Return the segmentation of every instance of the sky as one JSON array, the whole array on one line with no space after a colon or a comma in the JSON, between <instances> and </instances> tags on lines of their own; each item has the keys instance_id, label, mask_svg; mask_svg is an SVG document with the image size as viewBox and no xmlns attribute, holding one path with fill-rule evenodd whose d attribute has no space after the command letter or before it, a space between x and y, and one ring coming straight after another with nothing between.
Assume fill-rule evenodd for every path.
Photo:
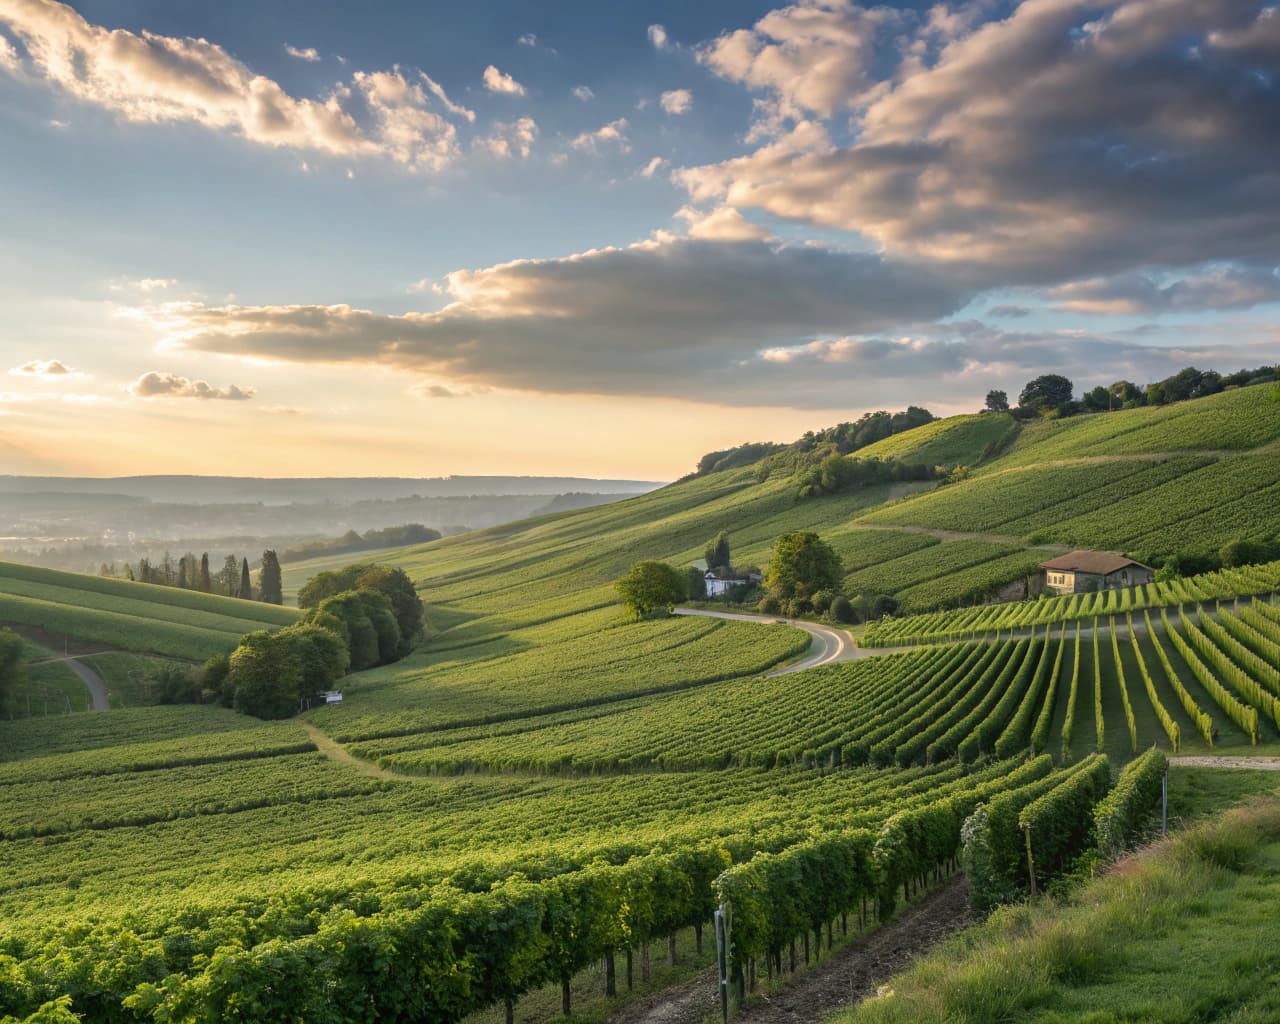
<instances>
[{"instance_id":1,"label":"sky","mask_svg":"<svg viewBox=\"0 0 1280 1024\"><path fill-rule=\"evenodd\" d=\"M0 1L0 473L322 475L556 474L662 480L685 474L704 452L752 440L783 440L872 410L922 404L939 415L978 410L990 388L1016 393L1034 375L1063 372L1082 391L1123 378L1145 384L1189 364L1226 371L1280 361L1280 8L1237 0L1049 0L874 6L834 0L795 3L375 2L360 4Z\"/></svg>"}]
</instances>

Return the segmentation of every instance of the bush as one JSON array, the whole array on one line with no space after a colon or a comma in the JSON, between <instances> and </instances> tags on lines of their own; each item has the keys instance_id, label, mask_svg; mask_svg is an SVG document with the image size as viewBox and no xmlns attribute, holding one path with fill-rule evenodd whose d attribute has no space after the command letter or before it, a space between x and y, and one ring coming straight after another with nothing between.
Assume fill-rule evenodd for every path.
<instances>
[{"instance_id":1,"label":"bush","mask_svg":"<svg viewBox=\"0 0 1280 1024\"><path fill-rule=\"evenodd\" d=\"M830 608L830 613L833 618L842 623L849 624L856 622L856 617L853 605L849 599L842 595L837 595L831 603Z\"/></svg>"},{"instance_id":2,"label":"bush","mask_svg":"<svg viewBox=\"0 0 1280 1024\"><path fill-rule=\"evenodd\" d=\"M829 589L822 589L813 594L811 602L814 611L821 615L825 614L829 611L836 596L835 592Z\"/></svg>"},{"instance_id":3,"label":"bush","mask_svg":"<svg viewBox=\"0 0 1280 1024\"><path fill-rule=\"evenodd\" d=\"M666 563L651 560L637 563L614 585L622 598L626 609L633 618L641 618L655 614L668 614L673 606L684 598L686 591L686 580L678 570Z\"/></svg>"}]
</instances>

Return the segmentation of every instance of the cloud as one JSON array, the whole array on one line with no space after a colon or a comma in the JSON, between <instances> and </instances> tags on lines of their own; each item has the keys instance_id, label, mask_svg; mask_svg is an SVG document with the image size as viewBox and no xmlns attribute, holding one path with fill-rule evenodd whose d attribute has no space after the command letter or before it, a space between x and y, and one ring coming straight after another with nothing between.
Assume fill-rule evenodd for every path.
<instances>
[{"instance_id":1,"label":"cloud","mask_svg":"<svg viewBox=\"0 0 1280 1024\"><path fill-rule=\"evenodd\" d=\"M650 24L647 29L647 38L654 48L660 51L671 49L673 45L664 26L660 24Z\"/></svg>"},{"instance_id":2,"label":"cloud","mask_svg":"<svg viewBox=\"0 0 1280 1024\"><path fill-rule=\"evenodd\" d=\"M438 384L424 384L416 385L410 389L410 394L416 397L426 399L454 398L460 396L464 392L455 391L444 385Z\"/></svg>"},{"instance_id":3,"label":"cloud","mask_svg":"<svg viewBox=\"0 0 1280 1024\"><path fill-rule=\"evenodd\" d=\"M569 144L572 148L587 152L597 152L601 144L615 145L623 153L630 152L630 142L627 135L629 124L626 118L619 118L604 125L593 132L585 132L572 139Z\"/></svg>"},{"instance_id":4,"label":"cloud","mask_svg":"<svg viewBox=\"0 0 1280 1024\"><path fill-rule=\"evenodd\" d=\"M686 206L677 211L676 217L688 222L688 235L693 238L729 241L756 240L766 240L773 237L770 231L745 219L739 211L731 207L721 206L707 212Z\"/></svg>"},{"instance_id":5,"label":"cloud","mask_svg":"<svg viewBox=\"0 0 1280 1024\"><path fill-rule=\"evenodd\" d=\"M751 28L729 32L697 49L698 59L720 76L770 94L774 105L791 114L806 111L828 117L841 110L854 110L879 87L874 72L876 42L888 28L897 25L902 15L886 7L862 7L846 0L815 0L769 12Z\"/></svg>"},{"instance_id":6,"label":"cloud","mask_svg":"<svg viewBox=\"0 0 1280 1024\"><path fill-rule=\"evenodd\" d=\"M497 387L555 393L675 395L736 403L792 404L792 397L742 371L763 350L793 343L794 339L877 331L905 321L934 319L960 307L968 297L916 267L888 264L875 255L811 246L782 246L751 239L728 241L668 236L626 247L594 250L559 259L525 260L448 274L443 288L450 302L437 312L386 315L347 306L211 307L196 303L167 305L147 312L170 346L230 355L307 363L383 365L442 378L452 387Z\"/></svg>"},{"instance_id":7,"label":"cloud","mask_svg":"<svg viewBox=\"0 0 1280 1024\"><path fill-rule=\"evenodd\" d=\"M144 123L193 123L216 132L227 132L254 144L313 151L343 157L388 157L413 170L440 168L458 153L455 126L433 108L432 95L447 114L474 120L474 114L448 100L441 88L424 74L405 71L360 72L318 99L293 97L272 79L256 73L217 44L201 39L169 37L143 30L140 34L93 25L71 7L51 0L7 0L0 8L0 21L25 49L24 66L34 78L129 121Z\"/></svg>"},{"instance_id":8,"label":"cloud","mask_svg":"<svg viewBox=\"0 0 1280 1024\"><path fill-rule=\"evenodd\" d=\"M987 310L987 315L995 317L1006 318L1022 318L1030 315L1031 309L1025 306L1013 304L1003 304L994 306Z\"/></svg>"},{"instance_id":9,"label":"cloud","mask_svg":"<svg viewBox=\"0 0 1280 1024\"><path fill-rule=\"evenodd\" d=\"M525 33L518 37L518 41L519 45L533 48L538 46L538 42L536 34L532 33Z\"/></svg>"},{"instance_id":10,"label":"cloud","mask_svg":"<svg viewBox=\"0 0 1280 1024\"><path fill-rule=\"evenodd\" d=\"M483 81L486 88L491 92L522 96L526 93L525 87L518 82L511 76L502 72L493 65L488 65L483 74Z\"/></svg>"},{"instance_id":11,"label":"cloud","mask_svg":"<svg viewBox=\"0 0 1280 1024\"><path fill-rule=\"evenodd\" d=\"M571 95L583 102L588 102L593 99L595 95L592 89L585 85L579 85L571 89Z\"/></svg>"},{"instance_id":12,"label":"cloud","mask_svg":"<svg viewBox=\"0 0 1280 1024\"><path fill-rule=\"evenodd\" d=\"M14 74L20 67L20 58L14 46L6 36L0 34L0 68Z\"/></svg>"},{"instance_id":13,"label":"cloud","mask_svg":"<svg viewBox=\"0 0 1280 1024\"><path fill-rule=\"evenodd\" d=\"M640 173L642 177L649 178L654 176L662 167L666 166L669 162L665 157L655 156L641 169Z\"/></svg>"},{"instance_id":14,"label":"cloud","mask_svg":"<svg viewBox=\"0 0 1280 1024\"><path fill-rule=\"evenodd\" d=\"M753 29L720 38L699 51L716 72L764 93L763 102L779 108L770 140L746 156L680 173L693 198L767 210L779 217L853 232L892 255L948 265L955 274L986 283L1049 283L1149 266L1179 267L1211 261L1280 262L1280 136L1274 130L1280 50L1273 47L1276 14L1231 0L1026 0L1002 20L957 25L934 57L928 25L903 25L851 4L814 1L767 14ZM868 39L881 30L899 32L899 63L884 47L876 54L890 66L867 60ZM853 142L838 145L823 119L851 120Z\"/></svg>"},{"instance_id":15,"label":"cloud","mask_svg":"<svg viewBox=\"0 0 1280 1024\"><path fill-rule=\"evenodd\" d=\"M660 104L664 112L674 115L682 115L692 108L692 93L687 88L662 92L660 99Z\"/></svg>"},{"instance_id":16,"label":"cloud","mask_svg":"<svg viewBox=\"0 0 1280 1024\"><path fill-rule=\"evenodd\" d=\"M319 62L321 58L317 50L313 47L302 49L286 44L283 49L287 55L294 58L308 62Z\"/></svg>"},{"instance_id":17,"label":"cloud","mask_svg":"<svg viewBox=\"0 0 1280 1024\"><path fill-rule=\"evenodd\" d=\"M147 293L170 289L179 284L178 280L174 278L122 278L111 281L109 286L112 291L133 291Z\"/></svg>"},{"instance_id":18,"label":"cloud","mask_svg":"<svg viewBox=\"0 0 1280 1024\"><path fill-rule=\"evenodd\" d=\"M1056 300L1056 308L1067 311L1102 314L1151 314L1192 311L1242 309L1269 302L1280 301L1280 279L1273 268L1212 267L1163 283L1147 274L1132 272L1108 278L1091 278L1062 285L1049 290L1049 297Z\"/></svg>"},{"instance_id":19,"label":"cloud","mask_svg":"<svg viewBox=\"0 0 1280 1024\"><path fill-rule=\"evenodd\" d=\"M50 360L32 360L11 369L9 373L16 376L38 377L49 379L67 379L84 376L79 372L69 367L58 359Z\"/></svg>"},{"instance_id":20,"label":"cloud","mask_svg":"<svg viewBox=\"0 0 1280 1024\"><path fill-rule=\"evenodd\" d=\"M194 380L174 374L151 371L140 376L128 389L130 394L138 398L185 398L192 399L242 401L252 399L255 393L253 388L232 385L221 388L212 386L202 380Z\"/></svg>"},{"instance_id":21,"label":"cloud","mask_svg":"<svg viewBox=\"0 0 1280 1024\"><path fill-rule=\"evenodd\" d=\"M515 121L495 124L493 132L490 136L477 140L476 145L482 147L496 157L507 158L517 155L523 158L528 158L540 130L532 117L521 117Z\"/></svg>"}]
</instances>

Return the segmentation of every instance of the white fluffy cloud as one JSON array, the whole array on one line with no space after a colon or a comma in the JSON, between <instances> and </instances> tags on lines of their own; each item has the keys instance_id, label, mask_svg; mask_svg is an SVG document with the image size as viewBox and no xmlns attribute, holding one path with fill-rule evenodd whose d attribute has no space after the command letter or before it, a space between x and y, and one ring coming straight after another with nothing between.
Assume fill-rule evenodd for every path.
<instances>
[{"instance_id":1,"label":"white fluffy cloud","mask_svg":"<svg viewBox=\"0 0 1280 1024\"><path fill-rule=\"evenodd\" d=\"M109 30L89 22L70 6L50 0L5 0L0 5L0 22L22 44L21 68L75 97L134 122L188 122L239 136L255 144L315 151L343 157L385 156L414 169L439 169L458 153L455 127L444 114L474 120L474 114L449 100L443 89L424 74L399 69L358 74L319 99L293 97L272 79L256 73L216 44L203 39L167 37L146 31Z\"/></svg>"},{"instance_id":2,"label":"white fluffy cloud","mask_svg":"<svg viewBox=\"0 0 1280 1024\"><path fill-rule=\"evenodd\" d=\"M484 71L483 80L485 87L491 92L522 96L526 93L525 87L514 79L511 75L503 73L495 65L488 65Z\"/></svg>"},{"instance_id":3,"label":"white fluffy cloud","mask_svg":"<svg viewBox=\"0 0 1280 1024\"><path fill-rule=\"evenodd\" d=\"M613 146L625 154L630 151L630 142L628 136L629 124L626 118L619 118L604 125L595 131L581 133L570 141L570 147L585 152L598 152L602 145Z\"/></svg>"},{"instance_id":4,"label":"white fluffy cloud","mask_svg":"<svg viewBox=\"0 0 1280 1024\"><path fill-rule=\"evenodd\" d=\"M588 102L593 99L595 95L592 89L585 85L579 85L571 89L571 94L577 99L583 102Z\"/></svg>"},{"instance_id":5,"label":"white fluffy cloud","mask_svg":"<svg viewBox=\"0 0 1280 1024\"><path fill-rule=\"evenodd\" d=\"M231 385L225 387L215 387L202 380L195 380L174 374L155 371L150 371L138 377L128 389L131 395L138 398L181 398L207 400L245 401L254 397L254 388Z\"/></svg>"},{"instance_id":6,"label":"white fluffy cloud","mask_svg":"<svg viewBox=\"0 0 1280 1024\"><path fill-rule=\"evenodd\" d=\"M641 176L647 178L653 177L659 170L668 165L669 161L665 158L660 156L654 156L640 171Z\"/></svg>"},{"instance_id":7,"label":"white fluffy cloud","mask_svg":"<svg viewBox=\"0 0 1280 1024\"><path fill-rule=\"evenodd\" d=\"M658 50L666 50L672 47L668 34L664 26L660 24L650 24L647 29L647 37L652 46Z\"/></svg>"},{"instance_id":8,"label":"white fluffy cloud","mask_svg":"<svg viewBox=\"0 0 1280 1024\"><path fill-rule=\"evenodd\" d=\"M294 58L308 62L318 62L321 58L318 52L314 47L300 48L286 44L284 48L287 55Z\"/></svg>"},{"instance_id":9,"label":"white fluffy cloud","mask_svg":"<svg viewBox=\"0 0 1280 1024\"><path fill-rule=\"evenodd\" d=\"M664 112L674 115L681 115L691 109L693 100L691 91L687 89L679 89L662 92L660 99L660 104Z\"/></svg>"},{"instance_id":10,"label":"white fluffy cloud","mask_svg":"<svg viewBox=\"0 0 1280 1024\"><path fill-rule=\"evenodd\" d=\"M686 205L677 212L677 217L686 221L689 236L693 238L729 241L756 240L769 240L773 234L763 227L749 222L736 208L721 206L709 211L701 211Z\"/></svg>"},{"instance_id":11,"label":"white fluffy cloud","mask_svg":"<svg viewBox=\"0 0 1280 1024\"><path fill-rule=\"evenodd\" d=\"M532 117L521 117L514 121L495 124L491 135L477 140L476 145L482 147L493 155L502 158L510 158L517 155L523 158L528 158L540 130Z\"/></svg>"},{"instance_id":12,"label":"white fluffy cloud","mask_svg":"<svg viewBox=\"0 0 1280 1024\"><path fill-rule=\"evenodd\" d=\"M9 373L16 376L35 377L50 379L66 379L82 376L79 372L69 367L60 360L31 360L11 369Z\"/></svg>"}]
</instances>

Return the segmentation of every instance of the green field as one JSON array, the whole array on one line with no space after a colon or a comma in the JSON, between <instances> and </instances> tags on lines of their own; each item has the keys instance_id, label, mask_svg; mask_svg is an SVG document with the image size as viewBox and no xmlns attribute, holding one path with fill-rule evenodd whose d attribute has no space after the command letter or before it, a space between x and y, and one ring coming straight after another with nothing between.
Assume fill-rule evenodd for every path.
<instances>
[{"instance_id":1,"label":"green field","mask_svg":"<svg viewBox=\"0 0 1280 1024\"><path fill-rule=\"evenodd\" d=\"M1102 596L1032 601L895 618L868 631L878 644L930 643L790 675L768 675L806 652L809 637L789 627L688 617L627 622L611 585L638 558L690 565L717 531L728 530L737 565L764 564L779 533L816 529L845 560L845 589L895 593L909 611L970 602L1033 571L1049 538L1088 536L1110 548L1168 535L1211 547L1229 530L1274 534L1280 511L1266 504L1280 458L1249 449L1277 438L1257 388L1143 414L1026 425L1004 456L1005 418L970 417L890 438L899 453L990 455L970 481L947 485L889 485L801 500L792 477L751 466L701 476L624 501L376 554L409 572L426 604L430 638L406 659L344 679L344 703L271 724L213 707L144 707L138 680L163 657L194 661L234 646L241 633L295 621L293 610L23 567L0 567L0 619L127 651L95 658L124 709L0 722L0 1012L24 1017L63 993L87 1020L158 1022L462 1019L515 1000L550 1017L564 985L578 998L614 957L706 926L719 898L735 906L734 962L743 965L864 906L883 915L953 869L965 820L982 805L1010 828L990 828L1001 855L1022 864L1021 814L1047 864L1084 850L1095 805L1119 769L1143 750L1246 753L1280 738L1280 627L1274 566L1244 569ZM286 566L287 588L345 560L329 559ZM1207 445L1193 431L1223 411L1241 419ZM47 666L40 684L60 694L66 674ZM1197 442L1169 447L1171 430Z\"/></svg>"},{"instance_id":2,"label":"green field","mask_svg":"<svg viewBox=\"0 0 1280 1024\"><path fill-rule=\"evenodd\" d=\"M297 613L286 608L184 590L0 562L0 623L41 629L44 633L107 649L119 649L197 661L233 650L242 634L258 629L282 626L297 620Z\"/></svg>"},{"instance_id":3,"label":"green field","mask_svg":"<svg viewBox=\"0 0 1280 1024\"><path fill-rule=\"evenodd\" d=\"M1018 425L1011 415L1002 413L959 416L943 419L885 439L859 450L856 456L860 458L891 458L912 464L935 465L974 465L1011 441L1017 435Z\"/></svg>"}]
</instances>

